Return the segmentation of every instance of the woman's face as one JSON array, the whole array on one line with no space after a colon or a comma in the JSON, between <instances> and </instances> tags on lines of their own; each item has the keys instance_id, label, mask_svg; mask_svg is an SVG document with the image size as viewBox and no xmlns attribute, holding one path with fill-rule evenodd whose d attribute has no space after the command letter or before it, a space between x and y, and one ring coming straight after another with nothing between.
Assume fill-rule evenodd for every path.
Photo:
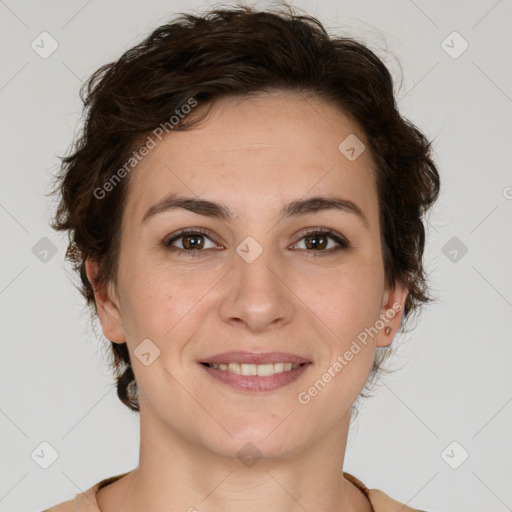
<instances>
[{"instance_id":1,"label":"woman's face","mask_svg":"<svg viewBox=\"0 0 512 512\"><path fill-rule=\"evenodd\" d=\"M146 423L212 453L233 456L249 441L268 457L297 453L326 440L338 438L346 427L352 405L367 380L377 346L389 345L393 335L385 335L382 319L397 332L406 293L401 286L386 290L381 248L377 191L371 169L373 162L369 151L354 145L354 136L366 145L363 131L337 109L316 99L282 93L247 99L224 99L213 107L205 121L190 130L171 132L132 170L122 224L122 235L117 289L112 285L97 298L104 335L112 341L127 343L140 393L141 417ZM220 357L250 364L252 354L278 353L292 354L274 362L297 356L310 363L286 373L284 365L257 367L262 376L240 377L241 366L232 365L230 373L201 364L227 351L243 354ZM181 207L150 209L172 194L174 199L184 198L215 203L216 207L200 205L195 212ZM342 200L355 207L329 207L329 200ZM183 229L202 233L176 236ZM314 197L323 199L315 203L300 205ZM317 232L332 229L333 236ZM262 375L277 370L276 377Z\"/></svg>"}]
</instances>

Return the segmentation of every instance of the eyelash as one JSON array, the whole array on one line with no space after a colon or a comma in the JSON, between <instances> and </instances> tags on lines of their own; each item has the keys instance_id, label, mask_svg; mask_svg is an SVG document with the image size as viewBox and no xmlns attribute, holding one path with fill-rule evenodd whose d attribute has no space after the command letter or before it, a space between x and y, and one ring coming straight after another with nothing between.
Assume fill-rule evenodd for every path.
<instances>
[{"instance_id":1,"label":"eyelash","mask_svg":"<svg viewBox=\"0 0 512 512\"><path fill-rule=\"evenodd\" d=\"M303 234L299 241L308 236L316 234L326 235L340 245L334 249L317 251L313 250L301 249L307 252L312 253L312 257L323 256L322 253L329 255L352 247L346 238L327 228L313 228ZM198 227L197 229L184 229L177 232L167 239L162 244L165 249L175 253L180 253L192 257L202 257L207 250L189 250L173 247L172 243L186 235L204 235L211 239L207 231Z\"/></svg>"}]
</instances>

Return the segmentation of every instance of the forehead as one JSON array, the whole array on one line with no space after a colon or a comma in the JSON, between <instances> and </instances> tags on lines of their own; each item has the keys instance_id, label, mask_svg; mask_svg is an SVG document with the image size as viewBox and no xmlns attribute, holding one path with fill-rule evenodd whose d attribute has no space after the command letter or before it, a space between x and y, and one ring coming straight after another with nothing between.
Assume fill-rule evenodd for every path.
<instances>
[{"instance_id":1,"label":"forehead","mask_svg":"<svg viewBox=\"0 0 512 512\"><path fill-rule=\"evenodd\" d=\"M171 132L150 151L131 173L125 213L128 222L140 222L148 209L170 192L203 198L227 204L236 212L236 216L249 219L252 215L263 221L263 215L272 216L281 209L282 204L312 195L340 195L364 206L368 218L377 216L377 198L372 170L373 160L369 150L363 150L355 160L347 158L351 153L342 152L356 140L360 144L366 144L364 132L353 120L338 109L318 99L294 93L276 93L252 98L224 98L213 105L207 117L197 125L187 130Z\"/></svg>"}]
</instances>

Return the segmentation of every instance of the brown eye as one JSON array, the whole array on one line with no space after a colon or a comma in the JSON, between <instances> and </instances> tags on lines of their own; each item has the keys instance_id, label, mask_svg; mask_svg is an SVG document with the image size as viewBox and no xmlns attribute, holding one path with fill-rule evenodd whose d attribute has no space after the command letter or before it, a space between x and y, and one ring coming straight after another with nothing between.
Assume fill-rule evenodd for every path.
<instances>
[{"instance_id":1,"label":"brown eye","mask_svg":"<svg viewBox=\"0 0 512 512\"><path fill-rule=\"evenodd\" d=\"M349 248L350 246L349 242L342 236L331 230L321 229L315 229L317 230L312 230L305 234L301 240L304 240L304 248L308 252L326 253L329 254ZM330 245L330 240L335 242L334 246Z\"/></svg>"},{"instance_id":2,"label":"brown eye","mask_svg":"<svg viewBox=\"0 0 512 512\"><path fill-rule=\"evenodd\" d=\"M216 248L216 244L212 242L210 237L206 233L201 230L183 230L174 234L168 239L162 243L165 249L174 252L186 255L195 256L203 255L208 252L207 249Z\"/></svg>"},{"instance_id":3,"label":"brown eye","mask_svg":"<svg viewBox=\"0 0 512 512\"><path fill-rule=\"evenodd\" d=\"M182 254L188 256L203 256L209 253L208 249L219 249L207 233L199 229L194 230L186 229L173 234L168 240L162 242L163 247L167 250L178 254ZM325 229L314 229L305 234L300 241L295 247L315 255L329 255L347 249L351 246L347 239L334 231ZM304 240L304 247L296 247L303 242ZM207 246L208 242L212 245Z\"/></svg>"},{"instance_id":4,"label":"brown eye","mask_svg":"<svg viewBox=\"0 0 512 512\"><path fill-rule=\"evenodd\" d=\"M328 244L328 239L329 237L322 233L317 234L309 235L303 238L307 241L305 244L307 249L325 249Z\"/></svg>"},{"instance_id":5,"label":"brown eye","mask_svg":"<svg viewBox=\"0 0 512 512\"><path fill-rule=\"evenodd\" d=\"M202 249L204 245L204 241L203 239L204 235L198 234L188 234L181 237L183 241L182 244L185 249Z\"/></svg>"}]
</instances>

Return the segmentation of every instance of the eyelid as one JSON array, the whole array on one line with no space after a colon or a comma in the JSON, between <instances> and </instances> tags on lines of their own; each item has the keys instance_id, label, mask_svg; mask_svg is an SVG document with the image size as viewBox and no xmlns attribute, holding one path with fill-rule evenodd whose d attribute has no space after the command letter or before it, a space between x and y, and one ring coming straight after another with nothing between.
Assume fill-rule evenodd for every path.
<instances>
[{"instance_id":1,"label":"eyelid","mask_svg":"<svg viewBox=\"0 0 512 512\"><path fill-rule=\"evenodd\" d=\"M300 241L307 236L314 234L323 234L331 238L337 242L340 246L340 248L345 249L352 247L350 242L345 236L330 228L320 227L313 227L311 228L307 228L305 232L300 233L298 240L294 245L295 245ZM328 254L334 252L331 250L329 251L307 251L314 253L316 252L320 254L324 253Z\"/></svg>"},{"instance_id":2,"label":"eyelid","mask_svg":"<svg viewBox=\"0 0 512 512\"><path fill-rule=\"evenodd\" d=\"M312 250L306 250L304 251L319 255L323 253L327 254L331 254L339 250L347 249L352 247L347 238L343 235L332 229L323 227L310 227L298 235L298 239L292 246L296 245L304 238L310 235L317 234L322 234L327 236L333 240L338 244L338 247L333 249L316 251ZM162 242L163 245L166 249L183 253L187 253L189 255L198 255L209 251L212 249L194 251L173 247L171 244L178 239L186 235L193 234L199 234L204 235L213 242L216 243L209 230L202 228L184 228L173 233Z\"/></svg>"},{"instance_id":3,"label":"eyelid","mask_svg":"<svg viewBox=\"0 0 512 512\"><path fill-rule=\"evenodd\" d=\"M214 242L213 238L210 231L206 229L202 228L183 228L173 233L168 237L164 239L163 244L164 246L169 247L171 243L185 235L192 234L200 234L204 235ZM197 251L200 252L202 251Z\"/></svg>"}]
</instances>

